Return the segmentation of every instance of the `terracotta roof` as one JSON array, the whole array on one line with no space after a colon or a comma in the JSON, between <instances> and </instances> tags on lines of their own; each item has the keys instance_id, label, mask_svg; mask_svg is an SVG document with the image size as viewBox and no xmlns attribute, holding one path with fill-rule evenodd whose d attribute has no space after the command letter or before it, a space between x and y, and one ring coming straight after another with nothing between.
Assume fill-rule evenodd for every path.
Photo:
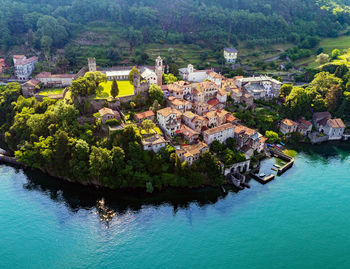
<instances>
[{"instance_id":1,"label":"terracotta roof","mask_svg":"<svg viewBox=\"0 0 350 269\"><path fill-rule=\"evenodd\" d=\"M54 75L49 72L43 72L39 73L36 77L37 78L72 78L72 79L77 75L75 74L54 74Z\"/></svg>"},{"instance_id":2,"label":"terracotta roof","mask_svg":"<svg viewBox=\"0 0 350 269\"><path fill-rule=\"evenodd\" d=\"M113 114L113 115L115 114L113 110L109 108L105 108L107 107L103 108L99 110L99 115L100 113L101 117L108 114Z\"/></svg>"},{"instance_id":3,"label":"terracotta roof","mask_svg":"<svg viewBox=\"0 0 350 269\"><path fill-rule=\"evenodd\" d=\"M225 130L232 129L236 128L230 123L225 123L227 124L224 124L220 126L210 129L207 130L203 132L203 133L207 135L212 135L223 131Z\"/></svg>"},{"instance_id":4,"label":"terracotta roof","mask_svg":"<svg viewBox=\"0 0 350 269\"><path fill-rule=\"evenodd\" d=\"M282 122L283 124L289 126L294 126L299 124L289 119L283 119Z\"/></svg>"},{"instance_id":5,"label":"terracotta roof","mask_svg":"<svg viewBox=\"0 0 350 269\"><path fill-rule=\"evenodd\" d=\"M237 120L239 119L234 116L230 114L226 114L225 118L226 116L226 121L230 123L232 123L236 121L239 121Z\"/></svg>"},{"instance_id":6,"label":"terracotta roof","mask_svg":"<svg viewBox=\"0 0 350 269\"><path fill-rule=\"evenodd\" d=\"M36 86L41 83L39 80L35 79L32 79L23 84L26 85Z\"/></svg>"},{"instance_id":7,"label":"terracotta roof","mask_svg":"<svg viewBox=\"0 0 350 269\"><path fill-rule=\"evenodd\" d=\"M184 91L183 87L174 83L173 84L169 84L168 86L168 90L171 92L182 92Z\"/></svg>"},{"instance_id":8,"label":"terracotta roof","mask_svg":"<svg viewBox=\"0 0 350 269\"><path fill-rule=\"evenodd\" d=\"M338 118L339 119L329 119L327 123L333 128L346 128L346 127L342 120Z\"/></svg>"},{"instance_id":9,"label":"terracotta roof","mask_svg":"<svg viewBox=\"0 0 350 269\"><path fill-rule=\"evenodd\" d=\"M16 61L16 65L24 65L29 64L35 62L39 61L38 60L38 57L30 57L32 58L19 59Z\"/></svg>"},{"instance_id":10,"label":"terracotta roof","mask_svg":"<svg viewBox=\"0 0 350 269\"><path fill-rule=\"evenodd\" d=\"M299 119L298 121L299 123L304 125L308 127L312 126L312 123L303 119Z\"/></svg>"},{"instance_id":11,"label":"terracotta roof","mask_svg":"<svg viewBox=\"0 0 350 269\"><path fill-rule=\"evenodd\" d=\"M205 116L209 119L217 116L216 111L210 111L205 113L204 112L204 116Z\"/></svg>"},{"instance_id":12,"label":"terracotta roof","mask_svg":"<svg viewBox=\"0 0 350 269\"><path fill-rule=\"evenodd\" d=\"M135 114L135 117L139 120L154 116L155 116L155 113L151 110L147 111L141 113Z\"/></svg>"},{"instance_id":13,"label":"terracotta roof","mask_svg":"<svg viewBox=\"0 0 350 269\"><path fill-rule=\"evenodd\" d=\"M331 118L331 114L330 113L326 111L327 112L317 112L313 114L313 118L317 120L317 121L325 118L329 119Z\"/></svg>"},{"instance_id":14,"label":"terracotta roof","mask_svg":"<svg viewBox=\"0 0 350 269\"><path fill-rule=\"evenodd\" d=\"M157 134L153 136L142 140L142 144L145 146L149 145L153 145L165 143L167 142L164 138L164 137L158 134Z\"/></svg>"},{"instance_id":15,"label":"terracotta roof","mask_svg":"<svg viewBox=\"0 0 350 269\"><path fill-rule=\"evenodd\" d=\"M226 91L219 89L218 92L218 94L222 96L227 95Z\"/></svg>"},{"instance_id":16,"label":"terracotta roof","mask_svg":"<svg viewBox=\"0 0 350 269\"><path fill-rule=\"evenodd\" d=\"M212 106L216 106L216 105L220 104L219 100L215 98L213 100L212 98L209 102L208 100L208 104Z\"/></svg>"},{"instance_id":17,"label":"terracotta roof","mask_svg":"<svg viewBox=\"0 0 350 269\"><path fill-rule=\"evenodd\" d=\"M159 110L156 112L158 113L164 117L168 117L171 114L176 114L177 118L178 117L183 114L179 111L170 107L166 107L166 108Z\"/></svg>"},{"instance_id":18,"label":"terracotta roof","mask_svg":"<svg viewBox=\"0 0 350 269\"><path fill-rule=\"evenodd\" d=\"M27 56L23 55L13 55L13 59L17 59L16 60L25 58Z\"/></svg>"},{"instance_id":19,"label":"terracotta roof","mask_svg":"<svg viewBox=\"0 0 350 269\"><path fill-rule=\"evenodd\" d=\"M248 127L241 125L235 125L235 134L240 135L248 134L246 135L250 136L254 135L257 131Z\"/></svg>"},{"instance_id":20,"label":"terracotta roof","mask_svg":"<svg viewBox=\"0 0 350 269\"><path fill-rule=\"evenodd\" d=\"M193 145L189 145L181 147L181 149L179 149L183 152L184 150L186 154L187 153L193 156L201 154L202 151L205 150L209 150L209 149L208 145L202 142L200 142L198 143Z\"/></svg>"},{"instance_id":21,"label":"terracotta roof","mask_svg":"<svg viewBox=\"0 0 350 269\"><path fill-rule=\"evenodd\" d=\"M199 116L194 113L190 111L187 111L183 113L183 116L188 118L191 119L196 118L194 117Z\"/></svg>"},{"instance_id":22,"label":"terracotta roof","mask_svg":"<svg viewBox=\"0 0 350 269\"><path fill-rule=\"evenodd\" d=\"M183 99L179 99L175 98L176 99L169 99L170 103L175 106L179 106L184 105L184 106L188 104L189 104L189 102Z\"/></svg>"},{"instance_id":23,"label":"terracotta roof","mask_svg":"<svg viewBox=\"0 0 350 269\"><path fill-rule=\"evenodd\" d=\"M178 133L180 133L184 135L185 136L190 138L194 136L198 136L200 133L196 131L185 125L181 125L181 127Z\"/></svg>"},{"instance_id":24,"label":"terracotta roof","mask_svg":"<svg viewBox=\"0 0 350 269\"><path fill-rule=\"evenodd\" d=\"M217 113L218 117L224 117L228 114L230 113L223 109L220 110L217 110Z\"/></svg>"},{"instance_id":25,"label":"terracotta roof","mask_svg":"<svg viewBox=\"0 0 350 269\"><path fill-rule=\"evenodd\" d=\"M218 79L223 78L223 76L222 75L217 73L214 71L207 71L208 76L213 77L211 78Z\"/></svg>"},{"instance_id":26,"label":"terracotta roof","mask_svg":"<svg viewBox=\"0 0 350 269\"><path fill-rule=\"evenodd\" d=\"M260 142L263 143L264 143L269 139L263 136L260 138Z\"/></svg>"}]
</instances>

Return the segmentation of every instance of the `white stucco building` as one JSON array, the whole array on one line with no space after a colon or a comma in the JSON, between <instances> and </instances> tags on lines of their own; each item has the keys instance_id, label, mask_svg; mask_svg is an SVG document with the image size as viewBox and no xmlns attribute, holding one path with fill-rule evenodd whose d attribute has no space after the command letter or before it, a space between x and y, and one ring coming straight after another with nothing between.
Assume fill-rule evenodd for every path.
<instances>
[{"instance_id":1,"label":"white stucco building","mask_svg":"<svg viewBox=\"0 0 350 269\"><path fill-rule=\"evenodd\" d=\"M282 85L283 84L279 81L275 79L271 78L267 76L261 76L257 77L253 77L241 78L236 81L237 86L244 89L255 99L264 99L275 98L279 96L280 94L280 89Z\"/></svg>"},{"instance_id":2,"label":"white stucco building","mask_svg":"<svg viewBox=\"0 0 350 269\"><path fill-rule=\"evenodd\" d=\"M14 71L16 76L18 80L23 81L24 81L28 80L35 68L35 66L38 61L38 57L34 57L28 58L26 56L22 55L14 55L13 57L14 67Z\"/></svg>"},{"instance_id":3,"label":"white stucco building","mask_svg":"<svg viewBox=\"0 0 350 269\"><path fill-rule=\"evenodd\" d=\"M237 59L238 53L237 49L233 48L224 48L224 57L226 62L229 63L235 63Z\"/></svg>"},{"instance_id":4,"label":"white stucco building","mask_svg":"<svg viewBox=\"0 0 350 269\"><path fill-rule=\"evenodd\" d=\"M43 73L39 73L35 78L41 82L45 87L65 87L70 86L76 75L74 74L54 74L54 75L49 72L41 72Z\"/></svg>"},{"instance_id":5,"label":"white stucco building","mask_svg":"<svg viewBox=\"0 0 350 269\"><path fill-rule=\"evenodd\" d=\"M216 140L217 140L222 143L223 143L229 138L233 138L235 135L235 131L234 133L235 127L231 123L227 123L220 126L204 131L203 134L204 142L209 145L215 141Z\"/></svg>"},{"instance_id":6,"label":"white stucco building","mask_svg":"<svg viewBox=\"0 0 350 269\"><path fill-rule=\"evenodd\" d=\"M143 139L142 141L142 145L144 150L153 151L156 153L158 153L160 149L166 146L167 144L167 142L164 138L164 137L158 134L151 137Z\"/></svg>"},{"instance_id":7,"label":"white stucco building","mask_svg":"<svg viewBox=\"0 0 350 269\"><path fill-rule=\"evenodd\" d=\"M170 107L165 108L157 111L157 120L160 127L166 134L173 137L180 128L180 125L182 113L179 111Z\"/></svg>"},{"instance_id":8,"label":"white stucco building","mask_svg":"<svg viewBox=\"0 0 350 269\"><path fill-rule=\"evenodd\" d=\"M329 136L329 140L341 140L343 136L346 127L345 125L341 119L328 119L325 125L321 125L320 127L320 131Z\"/></svg>"}]
</instances>

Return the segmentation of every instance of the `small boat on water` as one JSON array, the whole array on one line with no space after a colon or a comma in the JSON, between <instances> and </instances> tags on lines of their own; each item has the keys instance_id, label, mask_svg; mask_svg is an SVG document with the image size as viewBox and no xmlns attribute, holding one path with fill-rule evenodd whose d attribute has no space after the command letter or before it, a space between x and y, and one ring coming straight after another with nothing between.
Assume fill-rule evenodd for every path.
<instances>
[{"instance_id":1,"label":"small boat on water","mask_svg":"<svg viewBox=\"0 0 350 269\"><path fill-rule=\"evenodd\" d=\"M277 168L281 168L281 166L276 164L272 165Z\"/></svg>"},{"instance_id":2,"label":"small boat on water","mask_svg":"<svg viewBox=\"0 0 350 269\"><path fill-rule=\"evenodd\" d=\"M265 173L262 173L258 176L263 177L267 176L266 175Z\"/></svg>"},{"instance_id":3,"label":"small boat on water","mask_svg":"<svg viewBox=\"0 0 350 269\"><path fill-rule=\"evenodd\" d=\"M271 168L271 170L275 171L279 171L275 168Z\"/></svg>"},{"instance_id":4,"label":"small boat on water","mask_svg":"<svg viewBox=\"0 0 350 269\"><path fill-rule=\"evenodd\" d=\"M223 193L226 193L226 191L224 187L222 186L221 185L221 189Z\"/></svg>"}]
</instances>

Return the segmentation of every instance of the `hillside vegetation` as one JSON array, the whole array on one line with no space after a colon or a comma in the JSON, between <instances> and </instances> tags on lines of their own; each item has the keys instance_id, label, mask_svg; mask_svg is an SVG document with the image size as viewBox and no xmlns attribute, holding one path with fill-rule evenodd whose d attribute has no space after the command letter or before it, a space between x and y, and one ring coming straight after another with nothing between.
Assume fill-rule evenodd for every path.
<instances>
[{"instance_id":1,"label":"hillside vegetation","mask_svg":"<svg viewBox=\"0 0 350 269\"><path fill-rule=\"evenodd\" d=\"M204 50L198 60L212 61L219 57L220 51L224 46L243 44L248 48L279 43L290 43L304 50L311 49L321 38L335 37L346 28L350 21L348 1L286 0L203 0L199 1L187 0L150 0L146 1L136 0L105 0L101 1L93 0L0 0L1 7L0 14L0 44L3 54L17 46L19 53L24 47L42 51L47 59L59 49L65 48L63 57L59 64L62 69L72 66L81 66L86 57L94 55L105 65L109 65L132 62L139 63L147 62L149 55L143 52L145 45L150 52L153 44L190 44L199 46ZM303 56L307 52L303 51L296 56ZM209 52L212 58L204 54Z\"/></svg>"}]
</instances>

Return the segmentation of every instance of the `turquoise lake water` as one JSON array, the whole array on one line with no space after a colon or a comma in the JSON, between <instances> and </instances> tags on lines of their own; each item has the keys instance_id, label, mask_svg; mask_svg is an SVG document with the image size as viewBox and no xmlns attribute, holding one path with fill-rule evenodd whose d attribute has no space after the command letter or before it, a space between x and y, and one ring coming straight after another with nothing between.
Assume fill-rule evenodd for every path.
<instances>
[{"instance_id":1,"label":"turquoise lake water","mask_svg":"<svg viewBox=\"0 0 350 269\"><path fill-rule=\"evenodd\" d=\"M344 146L328 145L305 149L296 156L295 166L284 175L264 186L254 181L250 182L251 188L238 193L230 192L224 196L214 190L170 192L148 198L144 195L113 192L104 193L60 182L35 172L24 172L5 165L0 165L0 268L333 268L350 268L350 144ZM104 198L106 208L98 210L98 201ZM109 222L104 215L115 212L115 216ZM273 163L271 159L264 163L265 169Z\"/></svg>"}]
</instances>

